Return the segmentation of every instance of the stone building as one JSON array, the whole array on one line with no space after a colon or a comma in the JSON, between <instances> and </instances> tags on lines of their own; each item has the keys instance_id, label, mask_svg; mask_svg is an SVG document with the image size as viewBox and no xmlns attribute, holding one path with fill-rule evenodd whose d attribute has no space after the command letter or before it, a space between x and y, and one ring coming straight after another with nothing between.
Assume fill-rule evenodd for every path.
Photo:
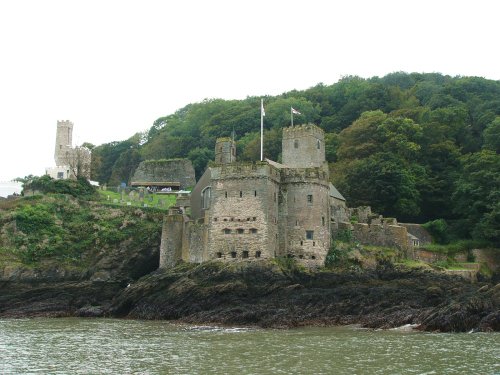
<instances>
[{"instance_id":1,"label":"stone building","mask_svg":"<svg viewBox=\"0 0 500 375\"><path fill-rule=\"evenodd\" d=\"M55 179L60 179L75 178L78 176L90 179L91 151L84 147L72 147L73 124L71 121L65 120L62 121L57 121L56 139L54 157L56 167L46 168L46 174Z\"/></svg>"},{"instance_id":2,"label":"stone building","mask_svg":"<svg viewBox=\"0 0 500 375\"><path fill-rule=\"evenodd\" d=\"M190 215L186 215L187 207L173 207L164 219L160 255L160 267L170 267L181 261L197 263L214 259L225 261L281 257L290 257L307 266L314 267L323 265L330 246L331 238L341 231L350 231L354 239L361 243L396 247L403 250L418 245L418 238L410 230L411 226L398 225L395 219L388 219L372 213L370 207L348 208L345 199L329 181L329 170L325 158L324 132L316 125L308 124L283 129L282 148L282 164L269 160L254 162L237 162L234 139L226 138L217 139L214 160L191 192Z\"/></svg>"},{"instance_id":3,"label":"stone building","mask_svg":"<svg viewBox=\"0 0 500 375\"><path fill-rule=\"evenodd\" d=\"M195 176L195 172L192 164L189 159L163 159L161 160L150 160L142 161L137 167L131 180L131 185L141 187L155 187L159 191L163 188L169 188L174 191L181 190L194 187L196 183Z\"/></svg>"},{"instance_id":4,"label":"stone building","mask_svg":"<svg viewBox=\"0 0 500 375\"><path fill-rule=\"evenodd\" d=\"M324 133L319 127L310 124L283 129L283 164L268 160L256 162L237 162L234 141L229 138L217 139L215 152L216 160L210 165L193 190L191 200L191 217L176 208L165 219L163 230L160 263L163 268L182 260L188 262L200 262L212 259L230 260L239 259L273 258L279 256L292 257L309 266L322 265L330 246L330 189L328 167L325 160Z\"/></svg>"}]
</instances>

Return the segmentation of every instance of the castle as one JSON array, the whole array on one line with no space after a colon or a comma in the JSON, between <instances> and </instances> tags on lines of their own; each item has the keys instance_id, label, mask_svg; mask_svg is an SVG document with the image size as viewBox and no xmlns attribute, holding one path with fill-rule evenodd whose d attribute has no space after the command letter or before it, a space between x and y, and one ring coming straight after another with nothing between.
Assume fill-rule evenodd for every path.
<instances>
[{"instance_id":1,"label":"castle","mask_svg":"<svg viewBox=\"0 0 500 375\"><path fill-rule=\"evenodd\" d=\"M237 162L235 141L230 138L217 138L215 149L215 161L211 163L192 191L190 200L184 199L178 200L176 207L172 207L164 219L160 251L160 268L172 267L179 262L199 263L215 259L226 261L248 259L269 259L277 257L290 257L311 268L323 265L330 246L332 234L342 230L349 230L362 243L381 244L405 249L418 245L418 239L409 233L407 227L398 224L394 219L388 220L372 214L369 208L348 209L343 197L329 181L329 171L325 156L324 130L312 124L283 128L282 149L282 164L267 159L259 162ZM357 215L359 221L353 225L350 221L353 215Z\"/></svg>"},{"instance_id":2,"label":"castle","mask_svg":"<svg viewBox=\"0 0 500 375\"><path fill-rule=\"evenodd\" d=\"M54 156L56 167L46 168L46 174L55 179L64 179L80 177L90 178L90 171L91 155L90 150L84 147L72 147L73 123L67 120L57 121L56 142Z\"/></svg>"}]
</instances>

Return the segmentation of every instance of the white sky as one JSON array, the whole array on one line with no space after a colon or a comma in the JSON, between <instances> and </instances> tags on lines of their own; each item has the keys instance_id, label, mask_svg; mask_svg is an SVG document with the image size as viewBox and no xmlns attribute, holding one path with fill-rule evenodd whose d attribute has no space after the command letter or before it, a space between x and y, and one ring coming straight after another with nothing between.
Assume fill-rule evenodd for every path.
<instances>
[{"instance_id":1,"label":"white sky","mask_svg":"<svg viewBox=\"0 0 500 375\"><path fill-rule=\"evenodd\" d=\"M242 99L247 96L274 95L293 89L302 90L320 83L332 84L344 75L381 76L394 71L437 72L453 75L472 75L500 80L500 62L499 1L357 0L328 1L194 0L189 1L67 0L0 0L0 181L30 174L42 175L47 167L54 165L53 154L57 120L69 119L75 124L73 143L89 142L96 144L125 139L150 127L155 119L172 113L189 103L209 98Z\"/></svg>"}]
</instances>

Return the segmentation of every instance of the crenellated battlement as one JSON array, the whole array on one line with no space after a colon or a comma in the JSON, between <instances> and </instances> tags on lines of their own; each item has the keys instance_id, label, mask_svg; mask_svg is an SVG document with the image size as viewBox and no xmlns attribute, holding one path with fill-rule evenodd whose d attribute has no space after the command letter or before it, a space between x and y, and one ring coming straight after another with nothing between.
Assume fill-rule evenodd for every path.
<instances>
[{"instance_id":1,"label":"crenellated battlement","mask_svg":"<svg viewBox=\"0 0 500 375\"><path fill-rule=\"evenodd\" d=\"M246 179L265 178L269 178L276 181L280 181L280 170L277 168L264 161L265 162L240 162L228 164L210 164L212 180L237 179Z\"/></svg>"},{"instance_id":2,"label":"crenellated battlement","mask_svg":"<svg viewBox=\"0 0 500 375\"><path fill-rule=\"evenodd\" d=\"M283 139L303 137L304 136L314 136L318 138L324 139L324 131L316 125L312 124L305 124L291 127L283 128Z\"/></svg>"},{"instance_id":3,"label":"crenellated battlement","mask_svg":"<svg viewBox=\"0 0 500 375\"><path fill-rule=\"evenodd\" d=\"M281 182L285 183L298 182L305 182L314 183L314 182L323 184L328 185L329 181L328 182L329 177L327 172L324 168L320 167L311 167L309 168L286 168L281 170Z\"/></svg>"}]
</instances>

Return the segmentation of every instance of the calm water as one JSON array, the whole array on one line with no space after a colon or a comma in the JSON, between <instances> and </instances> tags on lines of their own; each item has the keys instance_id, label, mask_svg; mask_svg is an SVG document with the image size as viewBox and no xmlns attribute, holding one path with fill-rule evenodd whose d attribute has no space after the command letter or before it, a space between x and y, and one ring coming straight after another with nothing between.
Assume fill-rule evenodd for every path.
<instances>
[{"instance_id":1,"label":"calm water","mask_svg":"<svg viewBox=\"0 0 500 375\"><path fill-rule=\"evenodd\" d=\"M351 328L313 328L282 331L236 328L197 327L178 325L162 322L71 318L67 319L42 319L0 320L0 374L366 374L500 374L500 334L436 334L393 331L370 331Z\"/></svg>"}]
</instances>

